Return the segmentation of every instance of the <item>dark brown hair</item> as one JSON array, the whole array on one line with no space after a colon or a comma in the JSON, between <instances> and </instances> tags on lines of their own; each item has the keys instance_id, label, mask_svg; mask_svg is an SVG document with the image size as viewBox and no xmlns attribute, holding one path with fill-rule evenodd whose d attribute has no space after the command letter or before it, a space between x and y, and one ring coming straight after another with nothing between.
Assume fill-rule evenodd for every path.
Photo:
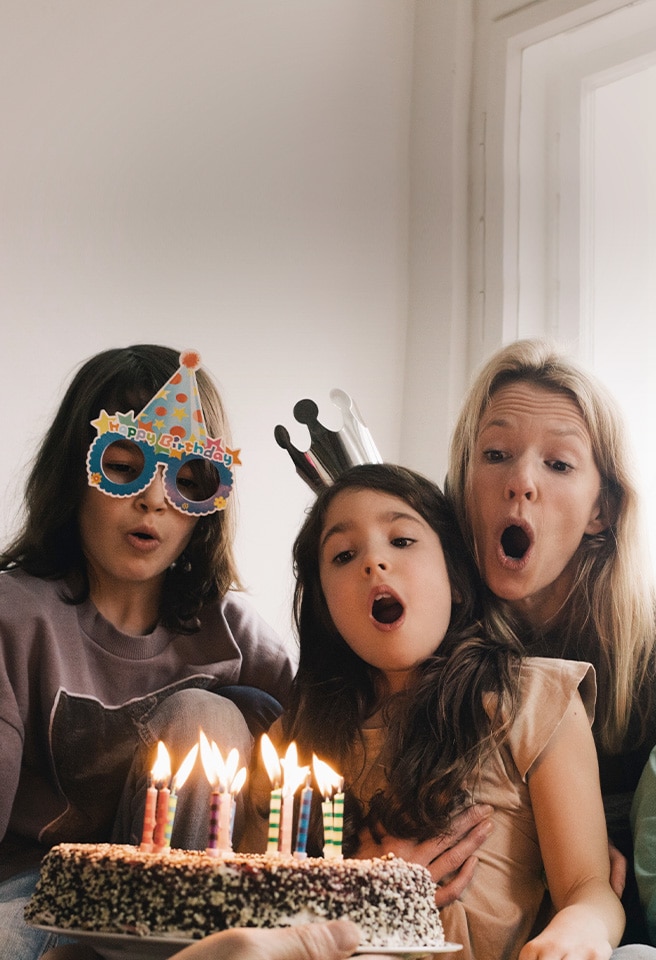
<instances>
[{"instance_id":1,"label":"dark brown hair","mask_svg":"<svg viewBox=\"0 0 656 960\"><path fill-rule=\"evenodd\" d=\"M18 566L34 576L66 580L63 596L77 604L89 596L89 584L78 527L78 513L87 482L85 464L87 451L96 433L90 422L104 409L109 413L140 411L179 368L179 351L160 345L136 345L102 351L82 364L70 384L35 457L26 485L23 527L0 559L0 570ZM232 493L226 510L199 518L182 560L169 569L163 595L162 623L184 629L193 629L204 602L224 595L231 586L240 586L233 553L235 506ZM208 434L230 441L227 419L217 388L207 373L201 369L196 373Z\"/></svg>"},{"instance_id":2,"label":"dark brown hair","mask_svg":"<svg viewBox=\"0 0 656 960\"><path fill-rule=\"evenodd\" d=\"M290 709L285 716L285 739L295 741L305 758L314 752L340 769L360 735L364 720L382 706L388 725L386 756L387 788L372 800L368 824L400 837L426 839L446 828L454 811L467 802L467 791L485 753L496 744L514 717L520 651L517 645L496 642L479 634L479 580L448 501L433 483L406 468L384 464L353 467L318 496L294 544L295 575L295 618L300 644L300 660ZM354 488L380 491L402 499L425 520L440 538L454 599L448 632L432 656L419 666L413 689L388 701L387 707L380 703L380 672L356 655L334 627L321 587L319 568L319 546L329 505L341 491ZM488 693L496 707L490 716Z\"/></svg>"}]
</instances>

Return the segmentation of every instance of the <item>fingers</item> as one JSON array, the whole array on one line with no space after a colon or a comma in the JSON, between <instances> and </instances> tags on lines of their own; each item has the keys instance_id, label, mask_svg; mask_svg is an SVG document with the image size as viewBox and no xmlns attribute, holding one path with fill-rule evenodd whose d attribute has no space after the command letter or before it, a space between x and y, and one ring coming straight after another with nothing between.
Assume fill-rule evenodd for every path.
<instances>
[{"instance_id":1,"label":"fingers","mask_svg":"<svg viewBox=\"0 0 656 960\"><path fill-rule=\"evenodd\" d=\"M285 952L279 951L269 953L270 960L339 960L350 956L359 943L360 935L356 924L348 920L338 920L325 923L313 923L301 925L295 928L288 928L283 932L289 935L289 948ZM295 935L296 943L291 942Z\"/></svg>"},{"instance_id":2,"label":"fingers","mask_svg":"<svg viewBox=\"0 0 656 960\"><path fill-rule=\"evenodd\" d=\"M465 862L457 873L447 882L442 882L436 887L435 900L436 906L440 909L449 905L459 898L472 880L478 861L478 857L470 857Z\"/></svg>"},{"instance_id":3,"label":"fingers","mask_svg":"<svg viewBox=\"0 0 656 960\"><path fill-rule=\"evenodd\" d=\"M627 860L621 852L609 841L610 873L610 886L618 898L622 897L626 883L627 873Z\"/></svg>"}]
</instances>

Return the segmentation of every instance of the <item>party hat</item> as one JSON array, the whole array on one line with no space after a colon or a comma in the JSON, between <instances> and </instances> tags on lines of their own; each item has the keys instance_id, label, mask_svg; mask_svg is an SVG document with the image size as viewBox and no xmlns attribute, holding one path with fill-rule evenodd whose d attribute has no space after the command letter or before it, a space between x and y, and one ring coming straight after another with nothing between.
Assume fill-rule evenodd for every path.
<instances>
[{"instance_id":1,"label":"party hat","mask_svg":"<svg viewBox=\"0 0 656 960\"><path fill-rule=\"evenodd\" d=\"M224 509L233 484L232 467L239 462L238 453L225 447L223 439L210 437L207 432L195 373L200 365L200 354L189 349L181 354L179 368L135 417L133 411L110 415L104 410L91 422L98 434L87 454L88 483L106 494L115 497L133 496L148 488L160 463L164 466L164 486L166 495L172 506L185 513L200 516ZM105 469L104 455L121 442L139 450L141 466L130 471ZM198 465L195 460L213 466L214 482L205 483L202 492L193 497L194 475L183 472Z\"/></svg>"}]
</instances>

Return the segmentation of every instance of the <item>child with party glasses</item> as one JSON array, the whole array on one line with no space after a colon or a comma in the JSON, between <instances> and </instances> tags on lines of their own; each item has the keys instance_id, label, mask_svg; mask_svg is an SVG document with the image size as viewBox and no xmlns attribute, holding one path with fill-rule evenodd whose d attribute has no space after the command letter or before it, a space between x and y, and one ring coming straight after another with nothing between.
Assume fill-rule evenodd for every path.
<instances>
[{"instance_id":1,"label":"child with party glasses","mask_svg":"<svg viewBox=\"0 0 656 960\"><path fill-rule=\"evenodd\" d=\"M478 852L479 866L462 898L441 911L447 940L464 944L464 958L608 957L622 935L625 914L608 881L609 862L595 751L590 727L594 700L594 673L588 664L523 656L520 646L495 641L479 632L475 575L447 501L432 483L403 468L377 464L351 468L320 494L295 542L295 613L300 642L300 663L289 710L269 731L280 752L294 740L305 763L315 752L344 776L348 791L344 851L357 856L359 830L366 828L377 836L388 834L419 843L447 831L452 817L474 803L491 804L495 810L493 831ZM266 817L269 783L259 767L252 780L253 798L262 818ZM544 873L555 912L549 922L539 922L547 902ZM321 839L316 836L313 853L320 852Z\"/></svg>"},{"instance_id":2,"label":"child with party glasses","mask_svg":"<svg viewBox=\"0 0 656 960\"><path fill-rule=\"evenodd\" d=\"M27 483L23 527L0 559L0 943L0 959L25 960L40 956L53 937L24 925L21 910L36 881L38 863L46 848L60 841L140 841L148 778L159 739L168 747L174 774L202 730L224 753L235 746L247 763L253 735L267 728L287 698L293 670L286 648L233 588L240 585L233 554L234 534L233 474L238 452L231 449L227 422L219 393L192 350L182 354L159 345L139 345L101 352L80 366L38 451ZM180 791L171 841L174 846L203 848L207 845L210 784L198 768Z\"/></svg>"}]
</instances>

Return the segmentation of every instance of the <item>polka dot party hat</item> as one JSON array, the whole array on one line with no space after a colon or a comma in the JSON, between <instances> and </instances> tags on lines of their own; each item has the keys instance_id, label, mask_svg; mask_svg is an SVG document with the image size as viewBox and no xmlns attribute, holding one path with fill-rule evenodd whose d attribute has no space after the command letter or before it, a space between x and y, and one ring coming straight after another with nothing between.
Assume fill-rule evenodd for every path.
<instances>
[{"instance_id":1,"label":"polka dot party hat","mask_svg":"<svg viewBox=\"0 0 656 960\"><path fill-rule=\"evenodd\" d=\"M145 490L153 480L159 464L163 465L164 489L169 502L177 509L191 515L205 515L225 508L233 484L232 467L239 462L238 453L225 447L222 439L208 436L195 372L200 367L200 356L196 351L188 350L181 353L179 369L135 417L133 411L110 415L103 409L98 418L91 422L98 434L87 454L88 483L106 494L117 497L133 496Z\"/></svg>"}]
</instances>

